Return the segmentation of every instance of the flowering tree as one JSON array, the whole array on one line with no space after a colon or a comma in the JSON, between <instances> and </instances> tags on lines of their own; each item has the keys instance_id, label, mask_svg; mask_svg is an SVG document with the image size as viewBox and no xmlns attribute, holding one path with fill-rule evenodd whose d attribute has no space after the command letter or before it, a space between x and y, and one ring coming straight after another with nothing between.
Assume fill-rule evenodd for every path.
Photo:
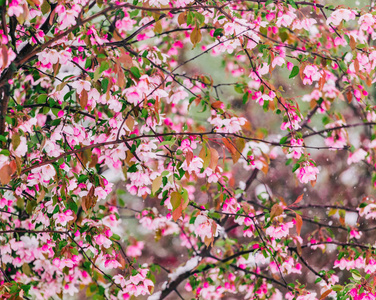
<instances>
[{"instance_id":1,"label":"flowering tree","mask_svg":"<svg viewBox=\"0 0 376 300\"><path fill-rule=\"evenodd\" d=\"M315 1L271 0L198 1L192 0L96 1L0 0L1 15L0 66L0 299L43 299L72 296L100 299L123 299L145 297L150 299L223 298L258 299L376 299L376 246L374 238L376 229L375 170L376 156L376 107L372 96L376 62L376 9L371 5L360 8L320 4Z\"/></svg>"}]
</instances>

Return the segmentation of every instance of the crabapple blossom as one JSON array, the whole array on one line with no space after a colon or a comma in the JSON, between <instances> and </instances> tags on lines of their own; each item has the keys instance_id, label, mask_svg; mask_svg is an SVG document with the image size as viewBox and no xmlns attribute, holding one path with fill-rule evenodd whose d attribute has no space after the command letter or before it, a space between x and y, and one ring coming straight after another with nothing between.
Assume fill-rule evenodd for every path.
<instances>
[{"instance_id":1,"label":"crabapple blossom","mask_svg":"<svg viewBox=\"0 0 376 300\"><path fill-rule=\"evenodd\" d=\"M315 181L319 172L319 170L312 162L308 162L306 163L295 171L297 177L301 183L307 183L310 181Z\"/></svg>"},{"instance_id":2,"label":"crabapple blossom","mask_svg":"<svg viewBox=\"0 0 376 300\"><path fill-rule=\"evenodd\" d=\"M376 211L376 113L374 84L376 80L376 9L373 5L312 1L196 1L191 0L89 1L8 0L1 2L0 59L0 297L6 299L50 299L76 298L81 295L97 299L250 299L375 299L376 244L374 238Z\"/></svg>"},{"instance_id":3,"label":"crabapple blossom","mask_svg":"<svg viewBox=\"0 0 376 300\"><path fill-rule=\"evenodd\" d=\"M218 234L218 227L212 219L209 219L205 213L200 213L196 218L194 225L195 227L195 233L203 240L212 238L214 236L215 238Z\"/></svg>"}]
</instances>

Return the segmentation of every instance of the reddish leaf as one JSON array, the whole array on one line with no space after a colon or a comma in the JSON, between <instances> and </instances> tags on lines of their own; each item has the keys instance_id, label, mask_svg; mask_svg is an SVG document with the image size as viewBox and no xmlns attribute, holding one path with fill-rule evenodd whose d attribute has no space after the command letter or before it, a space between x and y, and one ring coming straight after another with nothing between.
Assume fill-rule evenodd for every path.
<instances>
[{"instance_id":1,"label":"reddish leaf","mask_svg":"<svg viewBox=\"0 0 376 300\"><path fill-rule=\"evenodd\" d=\"M282 214L284 210L280 205L276 204L274 205L273 206L271 210L270 217L272 220L273 218L278 216Z\"/></svg>"},{"instance_id":2,"label":"reddish leaf","mask_svg":"<svg viewBox=\"0 0 376 300\"><path fill-rule=\"evenodd\" d=\"M11 179L12 171L12 167L11 169L10 165L4 165L0 170L0 181L2 185L5 185L9 183Z\"/></svg>"},{"instance_id":3,"label":"reddish leaf","mask_svg":"<svg viewBox=\"0 0 376 300\"><path fill-rule=\"evenodd\" d=\"M88 101L88 94L86 90L84 88L81 93L79 98L80 100L80 106L83 108L81 109L85 109L87 105Z\"/></svg>"},{"instance_id":4,"label":"reddish leaf","mask_svg":"<svg viewBox=\"0 0 376 300\"><path fill-rule=\"evenodd\" d=\"M332 291L332 289L330 289L326 291L321 295L320 300L325 299Z\"/></svg>"},{"instance_id":5,"label":"reddish leaf","mask_svg":"<svg viewBox=\"0 0 376 300\"><path fill-rule=\"evenodd\" d=\"M179 25L181 25L185 23L186 23L186 18L187 20L186 15L187 17L187 12L182 12L178 17L178 21Z\"/></svg>"},{"instance_id":6,"label":"reddish leaf","mask_svg":"<svg viewBox=\"0 0 376 300\"><path fill-rule=\"evenodd\" d=\"M230 141L228 138L222 138L222 140L228 150L231 154L234 163L235 163L239 160L240 156L240 155L234 146Z\"/></svg>"},{"instance_id":7,"label":"reddish leaf","mask_svg":"<svg viewBox=\"0 0 376 300\"><path fill-rule=\"evenodd\" d=\"M188 151L185 156L186 157L187 165L188 167L191 162L193 158L193 153L190 151Z\"/></svg>"},{"instance_id":8,"label":"reddish leaf","mask_svg":"<svg viewBox=\"0 0 376 300\"><path fill-rule=\"evenodd\" d=\"M216 170L215 169L218 163L219 155L217 151L215 149L211 148L210 147L211 157L211 158L209 166L212 170Z\"/></svg>"},{"instance_id":9,"label":"reddish leaf","mask_svg":"<svg viewBox=\"0 0 376 300\"><path fill-rule=\"evenodd\" d=\"M354 63L354 68L357 74L359 71L359 66L360 68L359 63L359 62L357 58L355 58Z\"/></svg>"},{"instance_id":10,"label":"reddish leaf","mask_svg":"<svg viewBox=\"0 0 376 300\"><path fill-rule=\"evenodd\" d=\"M353 36L351 34L350 36L350 46L352 50L354 50L356 46L356 42Z\"/></svg>"},{"instance_id":11,"label":"reddish leaf","mask_svg":"<svg viewBox=\"0 0 376 300\"><path fill-rule=\"evenodd\" d=\"M217 101L211 104L212 108L216 109L220 108L224 105L223 102L219 101Z\"/></svg>"},{"instance_id":12,"label":"reddish leaf","mask_svg":"<svg viewBox=\"0 0 376 300\"><path fill-rule=\"evenodd\" d=\"M298 235L300 235L302 226L303 225L303 221L301 217L301 216L296 213L296 230Z\"/></svg>"},{"instance_id":13,"label":"reddish leaf","mask_svg":"<svg viewBox=\"0 0 376 300\"><path fill-rule=\"evenodd\" d=\"M291 206L298 204L301 200L302 201L304 194L301 194Z\"/></svg>"}]
</instances>

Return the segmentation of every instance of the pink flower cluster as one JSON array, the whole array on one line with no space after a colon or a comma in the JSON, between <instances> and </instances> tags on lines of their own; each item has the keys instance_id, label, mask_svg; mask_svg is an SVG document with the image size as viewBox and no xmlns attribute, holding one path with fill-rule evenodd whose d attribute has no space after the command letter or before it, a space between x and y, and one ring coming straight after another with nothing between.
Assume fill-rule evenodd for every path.
<instances>
[{"instance_id":1,"label":"pink flower cluster","mask_svg":"<svg viewBox=\"0 0 376 300\"><path fill-rule=\"evenodd\" d=\"M311 162L306 162L299 168L295 171L295 173L297 176L298 180L302 183L307 183L311 181L315 181L319 172L319 169Z\"/></svg>"},{"instance_id":2,"label":"pink flower cluster","mask_svg":"<svg viewBox=\"0 0 376 300\"><path fill-rule=\"evenodd\" d=\"M122 274L118 274L113 277L114 282L120 285L123 289L122 293L130 295L137 297L141 295L150 295L151 290L154 286L154 284L151 280L146 277L149 271L148 269L141 269L141 268L134 272L138 274L132 275L127 281Z\"/></svg>"}]
</instances>

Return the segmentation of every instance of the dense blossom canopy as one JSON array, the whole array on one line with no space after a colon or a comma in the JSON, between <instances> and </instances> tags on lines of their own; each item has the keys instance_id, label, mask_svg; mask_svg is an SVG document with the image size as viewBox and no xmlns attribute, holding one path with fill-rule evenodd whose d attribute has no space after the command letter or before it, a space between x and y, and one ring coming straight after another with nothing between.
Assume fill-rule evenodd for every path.
<instances>
[{"instance_id":1,"label":"dense blossom canopy","mask_svg":"<svg viewBox=\"0 0 376 300\"><path fill-rule=\"evenodd\" d=\"M373 85L376 80L376 8L362 0L361 8L317 1L277 0L143 0L125 1L103 0L0 0L0 299L53 299L69 297L101 299L192 299L352 299L376 299L375 187L376 181L376 110Z\"/></svg>"}]
</instances>

